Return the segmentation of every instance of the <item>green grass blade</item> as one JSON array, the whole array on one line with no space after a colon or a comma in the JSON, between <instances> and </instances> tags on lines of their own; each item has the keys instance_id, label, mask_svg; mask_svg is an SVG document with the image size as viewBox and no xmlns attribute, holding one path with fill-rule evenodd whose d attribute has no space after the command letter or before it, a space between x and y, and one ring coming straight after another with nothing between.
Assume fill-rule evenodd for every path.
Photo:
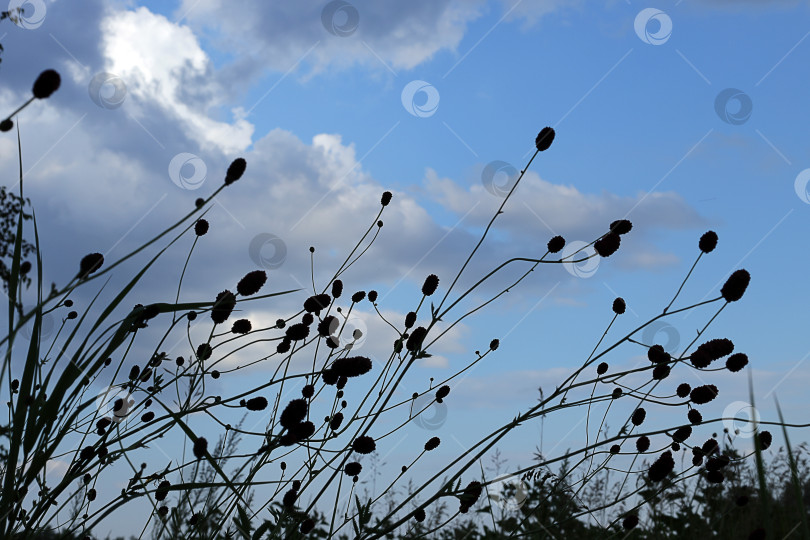
<instances>
[{"instance_id":1,"label":"green grass blade","mask_svg":"<svg viewBox=\"0 0 810 540\"><path fill-rule=\"evenodd\" d=\"M794 458L780 405L775 395L774 400L776 405L786 445L791 473L791 483L794 489L794 494L799 505L802 525L802 537L806 540L810 540L810 527L808 527L807 514L803 504L802 488L799 481L797 464Z\"/></svg>"},{"instance_id":2,"label":"green grass blade","mask_svg":"<svg viewBox=\"0 0 810 540\"><path fill-rule=\"evenodd\" d=\"M756 464L761 504L764 508L766 537L772 537L773 531L771 511L770 497L765 476L765 469L759 437L759 428L755 414L752 419L755 429L754 443L755 447ZM751 402L751 406L756 412L751 371L749 370L748 374L749 384L749 394Z\"/></svg>"}]
</instances>

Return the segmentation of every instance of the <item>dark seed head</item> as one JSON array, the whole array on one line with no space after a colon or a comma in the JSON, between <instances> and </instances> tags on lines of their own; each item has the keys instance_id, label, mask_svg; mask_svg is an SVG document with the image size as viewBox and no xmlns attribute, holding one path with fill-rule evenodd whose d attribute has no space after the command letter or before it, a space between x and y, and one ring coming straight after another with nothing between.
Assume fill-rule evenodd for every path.
<instances>
[{"instance_id":1,"label":"dark seed head","mask_svg":"<svg viewBox=\"0 0 810 540\"><path fill-rule=\"evenodd\" d=\"M422 346L424 340L427 335L427 329L421 326L414 329L411 333L407 340L406 344L406 348L408 351L415 352L420 350Z\"/></svg>"},{"instance_id":2,"label":"dark seed head","mask_svg":"<svg viewBox=\"0 0 810 540\"><path fill-rule=\"evenodd\" d=\"M286 337L277 345L277 353L282 354L288 353L291 347L291 340Z\"/></svg>"},{"instance_id":3,"label":"dark seed head","mask_svg":"<svg viewBox=\"0 0 810 540\"><path fill-rule=\"evenodd\" d=\"M713 231L708 231L702 235L699 241L699 249L704 253L709 253L714 250L717 244L718 240L717 234Z\"/></svg>"},{"instance_id":4,"label":"dark seed head","mask_svg":"<svg viewBox=\"0 0 810 540\"><path fill-rule=\"evenodd\" d=\"M315 432L315 428L314 424L310 421L305 421L295 425L290 429L290 433L296 442L301 442L311 437Z\"/></svg>"},{"instance_id":5,"label":"dark seed head","mask_svg":"<svg viewBox=\"0 0 810 540\"><path fill-rule=\"evenodd\" d=\"M653 379L658 380L662 380L669 376L671 369L669 365L659 364L653 369L653 373L652 375Z\"/></svg>"},{"instance_id":6,"label":"dark seed head","mask_svg":"<svg viewBox=\"0 0 810 540\"><path fill-rule=\"evenodd\" d=\"M489 348L492 351L496 351L499 346L499 340L497 339L493 339L490 343Z\"/></svg>"},{"instance_id":7,"label":"dark seed head","mask_svg":"<svg viewBox=\"0 0 810 540\"><path fill-rule=\"evenodd\" d=\"M352 302L357 303L361 302L365 297L366 294L365 291L358 291L353 294L351 298Z\"/></svg>"},{"instance_id":8,"label":"dark seed head","mask_svg":"<svg viewBox=\"0 0 810 540\"><path fill-rule=\"evenodd\" d=\"M565 239L559 235L552 238L547 244L547 248L550 253L557 253L563 249L565 245Z\"/></svg>"},{"instance_id":9,"label":"dark seed head","mask_svg":"<svg viewBox=\"0 0 810 540\"><path fill-rule=\"evenodd\" d=\"M697 404L704 404L713 400L718 394L718 388L714 385L703 385L693 389L690 394L690 399Z\"/></svg>"},{"instance_id":10,"label":"dark seed head","mask_svg":"<svg viewBox=\"0 0 810 540\"><path fill-rule=\"evenodd\" d=\"M650 445L650 439L646 436L640 436L636 441L636 447L639 452L645 452L649 449Z\"/></svg>"},{"instance_id":11,"label":"dark seed head","mask_svg":"<svg viewBox=\"0 0 810 540\"><path fill-rule=\"evenodd\" d=\"M734 349L734 345L732 341L725 338L719 339L712 339L700 345L695 352L700 351L706 354L710 361L713 361L732 353Z\"/></svg>"},{"instance_id":12,"label":"dark seed head","mask_svg":"<svg viewBox=\"0 0 810 540\"><path fill-rule=\"evenodd\" d=\"M622 525L625 530L630 530L636 527L639 523L639 519L637 515L628 515L623 519Z\"/></svg>"},{"instance_id":13,"label":"dark seed head","mask_svg":"<svg viewBox=\"0 0 810 540\"><path fill-rule=\"evenodd\" d=\"M663 346L659 345L652 345L648 350L647 356L650 361L656 363L665 363L671 361L671 356L664 350Z\"/></svg>"},{"instance_id":14,"label":"dark seed head","mask_svg":"<svg viewBox=\"0 0 810 540\"><path fill-rule=\"evenodd\" d=\"M648 476L652 482L658 482L663 480L673 471L675 463L670 451L666 451L653 463L648 472Z\"/></svg>"},{"instance_id":15,"label":"dark seed head","mask_svg":"<svg viewBox=\"0 0 810 540\"><path fill-rule=\"evenodd\" d=\"M687 396L688 396L691 391L691 386L687 383L681 383L677 388L676 393L679 397L683 398Z\"/></svg>"},{"instance_id":16,"label":"dark seed head","mask_svg":"<svg viewBox=\"0 0 810 540\"><path fill-rule=\"evenodd\" d=\"M687 416L690 422L694 425L700 424L702 421L702 416L700 412L696 409L690 409Z\"/></svg>"},{"instance_id":17,"label":"dark seed head","mask_svg":"<svg viewBox=\"0 0 810 540\"><path fill-rule=\"evenodd\" d=\"M232 327L231 332L235 334L246 334L250 332L252 328L251 322L247 319L239 319L233 323Z\"/></svg>"},{"instance_id":18,"label":"dark seed head","mask_svg":"<svg viewBox=\"0 0 810 540\"><path fill-rule=\"evenodd\" d=\"M196 353L199 360L206 360L210 358L212 354L212 348L208 343L203 343L198 346Z\"/></svg>"},{"instance_id":19,"label":"dark seed head","mask_svg":"<svg viewBox=\"0 0 810 540\"><path fill-rule=\"evenodd\" d=\"M405 326L406 328L410 328L415 324L417 316L415 312L411 311L406 315L405 322Z\"/></svg>"},{"instance_id":20,"label":"dark seed head","mask_svg":"<svg viewBox=\"0 0 810 540\"><path fill-rule=\"evenodd\" d=\"M387 206L390 202L392 199L392 194L390 191L386 191L382 194L381 201L381 205L383 206Z\"/></svg>"},{"instance_id":21,"label":"dark seed head","mask_svg":"<svg viewBox=\"0 0 810 540\"><path fill-rule=\"evenodd\" d=\"M288 340L295 341L304 340L308 336L309 332L309 326L302 323L296 323L287 328L285 335Z\"/></svg>"},{"instance_id":22,"label":"dark seed head","mask_svg":"<svg viewBox=\"0 0 810 540\"><path fill-rule=\"evenodd\" d=\"M760 445L762 450L769 448L772 443L772 434L768 431L763 431L758 434Z\"/></svg>"},{"instance_id":23,"label":"dark seed head","mask_svg":"<svg viewBox=\"0 0 810 540\"><path fill-rule=\"evenodd\" d=\"M327 385L335 385L338 381L340 377L337 373L330 369L326 369L322 371L322 378L323 382Z\"/></svg>"},{"instance_id":24,"label":"dark seed head","mask_svg":"<svg viewBox=\"0 0 810 540\"><path fill-rule=\"evenodd\" d=\"M308 405L306 400L302 398L298 398L290 401L282 413L279 421L282 427L289 429L299 423L303 421L306 417L308 409Z\"/></svg>"},{"instance_id":25,"label":"dark seed head","mask_svg":"<svg viewBox=\"0 0 810 540\"><path fill-rule=\"evenodd\" d=\"M611 232L620 235L626 234L632 230L632 224L629 220L625 219L621 219L612 222L609 227Z\"/></svg>"},{"instance_id":26,"label":"dark seed head","mask_svg":"<svg viewBox=\"0 0 810 540\"><path fill-rule=\"evenodd\" d=\"M207 446L208 444L206 439L202 437L198 437L195 441L193 447L193 452L194 456L198 459L202 459L206 455L207 451Z\"/></svg>"},{"instance_id":27,"label":"dark seed head","mask_svg":"<svg viewBox=\"0 0 810 540\"><path fill-rule=\"evenodd\" d=\"M369 358L361 356L349 357L340 358L334 361L330 369L339 376L350 377L355 377L366 373L371 370L372 364L371 360Z\"/></svg>"},{"instance_id":28,"label":"dark seed head","mask_svg":"<svg viewBox=\"0 0 810 540\"><path fill-rule=\"evenodd\" d=\"M209 228L209 222L204 219L199 219L195 224L194 231L195 229L195 233L198 237L204 235L208 232Z\"/></svg>"},{"instance_id":29,"label":"dark seed head","mask_svg":"<svg viewBox=\"0 0 810 540\"><path fill-rule=\"evenodd\" d=\"M331 301L331 297L327 294L320 294L311 296L305 300L304 305L305 312L319 314L321 310L325 310L329 305Z\"/></svg>"},{"instance_id":30,"label":"dark seed head","mask_svg":"<svg viewBox=\"0 0 810 540\"><path fill-rule=\"evenodd\" d=\"M343 420L344 416L342 412L337 412L330 421L330 429L336 431L340 426Z\"/></svg>"},{"instance_id":31,"label":"dark seed head","mask_svg":"<svg viewBox=\"0 0 810 540\"><path fill-rule=\"evenodd\" d=\"M211 312L211 318L215 324L220 324L225 322L231 314L236 304L236 296L228 290L225 290L218 294Z\"/></svg>"},{"instance_id":32,"label":"dark seed head","mask_svg":"<svg viewBox=\"0 0 810 540\"><path fill-rule=\"evenodd\" d=\"M314 391L315 391L314 385L310 384L306 385L302 388L302 394L304 398L310 398L314 395Z\"/></svg>"},{"instance_id":33,"label":"dark seed head","mask_svg":"<svg viewBox=\"0 0 810 540\"><path fill-rule=\"evenodd\" d=\"M13 129L14 124L12 120L8 118L4 119L4 120L0 121L0 131L3 132L7 132Z\"/></svg>"},{"instance_id":34,"label":"dark seed head","mask_svg":"<svg viewBox=\"0 0 810 540\"><path fill-rule=\"evenodd\" d=\"M230 165L227 170L225 180L225 184L229 185L238 180L239 180L244 173L246 169L246 161L242 158L236 158Z\"/></svg>"},{"instance_id":35,"label":"dark seed head","mask_svg":"<svg viewBox=\"0 0 810 540\"><path fill-rule=\"evenodd\" d=\"M337 279L332 284L332 297L337 298L341 296L343 289L343 283L341 280Z\"/></svg>"},{"instance_id":36,"label":"dark seed head","mask_svg":"<svg viewBox=\"0 0 810 540\"><path fill-rule=\"evenodd\" d=\"M637 408L634 412L631 418L632 423L636 426L641 425L646 417L646 411L642 408Z\"/></svg>"},{"instance_id":37,"label":"dark seed head","mask_svg":"<svg viewBox=\"0 0 810 540\"><path fill-rule=\"evenodd\" d=\"M626 304L623 298L619 297L614 300L612 307L613 311L617 314L621 314L625 313L626 308Z\"/></svg>"},{"instance_id":38,"label":"dark seed head","mask_svg":"<svg viewBox=\"0 0 810 540\"><path fill-rule=\"evenodd\" d=\"M611 232L601 238L594 243L594 250L602 257L608 257L613 254L619 249L621 240L618 234Z\"/></svg>"},{"instance_id":39,"label":"dark seed head","mask_svg":"<svg viewBox=\"0 0 810 540\"><path fill-rule=\"evenodd\" d=\"M607 363L605 362L601 362L597 367L597 374L600 375L606 373L609 367Z\"/></svg>"},{"instance_id":40,"label":"dark seed head","mask_svg":"<svg viewBox=\"0 0 810 540\"><path fill-rule=\"evenodd\" d=\"M344 471L348 476L354 476L359 475L362 470L362 465L358 462L351 462L346 464Z\"/></svg>"},{"instance_id":41,"label":"dark seed head","mask_svg":"<svg viewBox=\"0 0 810 540\"><path fill-rule=\"evenodd\" d=\"M709 470L706 474L706 479L709 483L718 484L723 482L724 476L722 472L718 470Z\"/></svg>"},{"instance_id":42,"label":"dark seed head","mask_svg":"<svg viewBox=\"0 0 810 540\"><path fill-rule=\"evenodd\" d=\"M535 142L536 147L538 151L544 151L548 149L551 145L554 139L556 134L554 129L550 127L545 127L540 130L537 136Z\"/></svg>"},{"instance_id":43,"label":"dark seed head","mask_svg":"<svg viewBox=\"0 0 810 540\"><path fill-rule=\"evenodd\" d=\"M691 426L682 426L674 432L672 437L674 441L679 442L683 442L691 435L692 431Z\"/></svg>"},{"instance_id":44,"label":"dark seed head","mask_svg":"<svg viewBox=\"0 0 810 540\"><path fill-rule=\"evenodd\" d=\"M449 395L451 388L447 385L443 385L437 390L436 394L436 398L438 399L442 399Z\"/></svg>"},{"instance_id":45,"label":"dark seed head","mask_svg":"<svg viewBox=\"0 0 810 540\"><path fill-rule=\"evenodd\" d=\"M246 403L246 409L253 411L260 411L265 409L268 405L268 401L264 396L259 396L248 399Z\"/></svg>"},{"instance_id":46,"label":"dark seed head","mask_svg":"<svg viewBox=\"0 0 810 540\"><path fill-rule=\"evenodd\" d=\"M165 480L160 482L156 490L155 495L155 499L159 501L163 501L167 497L169 489L171 485L170 481Z\"/></svg>"},{"instance_id":47,"label":"dark seed head","mask_svg":"<svg viewBox=\"0 0 810 540\"><path fill-rule=\"evenodd\" d=\"M79 279L83 279L87 277L92 273L100 269L104 261L103 255L99 253L92 253L87 255L81 260L79 273L78 275Z\"/></svg>"},{"instance_id":48,"label":"dark seed head","mask_svg":"<svg viewBox=\"0 0 810 540\"><path fill-rule=\"evenodd\" d=\"M376 449L376 444L373 438L366 436L361 436L353 441L352 446L355 451L360 454L368 454L372 452Z\"/></svg>"},{"instance_id":49,"label":"dark seed head","mask_svg":"<svg viewBox=\"0 0 810 540\"><path fill-rule=\"evenodd\" d=\"M711 361L709 354L704 350L695 350L690 357L690 363L697 368L705 368L710 365Z\"/></svg>"},{"instance_id":50,"label":"dark seed head","mask_svg":"<svg viewBox=\"0 0 810 540\"><path fill-rule=\"evenodd\" d=\"M249 296L257 293L266 282L267 280L267 273L263 270L255 270L247 274L241 279L237 285L237 292L242 296Z\"/></svg>"},{"instance_id":51,"label":"dark seed head","mask_svg":"<svg viewBox=\"0 0 810 540\"><path fill-rule=\"evenodd\" d=\"M728 370L733 372L737 372L743 369L748 363L748 358L746 354L742 353L737 353L732 355L728 358L726 362L726 366Z\"/></svg>"},{"instance_id":52,"label":"dark seed head","mask_svg":"<svg viewBox=\"0 0 810 540\"><path fill-rule=\"evenodd\" d=\"M612 397L613 399L617 399L622 396L623 393L622 389L617 387L612 392Z\"/></svg>"},{"instance_id":53,"label":"dark seed head","mask_svg":"<svg viewBox=\"0 0 810 540\"><path fill-rule=\"evenodd\" d=\"M298 494L296 490L291 489L286 492L283 498L283 505L288 508L293 507L298 496Z\"/></svg>"},{"instance_id":54,"label":"dark seed head","mask_svg":"<svg viewBox=\"0 0 810 540\"><path fill-rule=\"evenodd\" d=\"M425 280L422 287L422 293L426 296L430 296L435 293L438 287L439 283L439 278L434 274L430 274Z\"/></svg>"},{"instance_id":55,"label":"dark seed head","mask_svg":"<svg viewBox=\"0 0 810 540\"><path fill-rule=\"evenodd\" d=\"M424 447L426 451L430 451L438 447L440 443L440 441L439 437L433 437L426 442Z\"/></svg>"},{"instance_id":56,"label":"dark seed head","mask_svg":"<svg viewBox=\"0 0 810 540\"><path fill-rule=\"evenodd\" d=\"M32 89L34 97L38 99L43 99L47 98L55 92L60 87L61 79L59 73L52 69L49 69L44 71L39 75L34 84Z\"/></svg>"},{"instance_id":57,"label":"dark seed head","mask_svg":"<svg viewBox=\"0 0 810 540\"><path fill-rule=\"evenodd\" d=\"M731 274L731 275L721 289L721 296L728 302L732 302L741 299L750 281L750 273L744 269L740 269Z\"/></svg>"},{"instance_id":58,"label":"dark seed head","mask_svg":"<svg viewBox=\"0 0 810 540\"><path fill-rule=\"evenodd\" d=\"M480 482L472 481L465 488L462 494L458 497L460 501L460 512L465 513L473 506L480 496L482 492L482 486Z\"/></svg>"}]
</instances>

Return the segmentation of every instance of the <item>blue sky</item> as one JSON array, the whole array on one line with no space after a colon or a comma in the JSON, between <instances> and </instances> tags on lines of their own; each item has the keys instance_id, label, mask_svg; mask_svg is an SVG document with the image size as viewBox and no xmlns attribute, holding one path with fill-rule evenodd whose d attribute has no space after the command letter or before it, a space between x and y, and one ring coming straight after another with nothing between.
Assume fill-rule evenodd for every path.
<instances>
[{"instance_id":1,"label":"blue sky","mask_svg":"<svg viewBox=\"0 0 810 540\"><path fill-rule=\"evenodd\" d=\"M379 239L362 262L343 277L348 290L379 290L379 309L401 324L427 274L439 274L442 295L502 199L504 175L487 184L482 172L494 161L522 169L540 128L553 125L558 135L552 147L535 160L490 236L462 277L460 291L508 257L542 255L551 236L589 242L605 232L611 220L627 218L635 225L616 254L578 272L547 264L479 315L465 319L403 383L402 396L426 389L431 376L440 382L471 361L494 338L501 338L501 349L451 384L442 446L424 464L431 470L537 401L539 386L549 391L588 356L610 321L612 299L622 295L629 305L607 337L611 343L662 311L698 255L697 240L709 228L719 235L718 249L703 258L674 307L717 297L725 278L737 268L749 269L753 280L742 301L728 306L700 340L726 336L752 360L742 373L696 373L682 365L660 386L671 394L678 382L718 383L720 397L701 409L705 418L718 418L734 403L747 401L747 371L752 371L762 419L777 420L772 397L778 396L788 421L802 424L809 370L806 230L810 224L807 68L810 57L810 6L804 1L563 2L554 0L350 2L335 13L334 26L324 24L325 2L246 3L237 9L222 0L167 2L83 2L77 5L39 0L25 4L41 15L3 26L0 105L10 112L27 96L36 74L49 67L61 71L63 86L51 99L31 105L19 116L27 194L36 207L47 282L66 283L83 254L99 251L112 261L142 244L216 189L230 160L242 155L249 165L245 177L222 193L207 215L212 231L197 244L181 295L188 301L210 299L261 263L250 245L259 235L274 234L285 244L287 256L273 260L268 287L277 291L310 283L308 246L316 246L316 280L319 290L376 214L383 190L395 193ZM171 300L192 239L186 238L157 265L129 304ZM664 319L669 327L643 337L681 352L717 309L710 308ZM582 446L585 426L569 431L585 414L578 410L545 420L543 450ZM387 354L392 338L366 302L354 323L368 335L359 351L375 360ZM511 467L528 465L541 438L535 421L499 447ZM255 326L295 312L305 295L245 309ZM0 139L0 164L8 187L16 184L16 142L9 132ZM224 396L273 371L259 366L245 376L233 373L213 385ZM629 368L644 360L644 349L631 343L607 358L612 366ZM380 454L397 463L413 457L394 434ZM518 267L484 286L474 299L485 302L506 286ZM661 427L685 421L685 407L655 412ZM114 272L109 289L124 282L145 258ZM406 432L426 440L435 432L408 425ZM85 306L96 290L88 286L76 299ZM791 442L808 441L807 430L793 430ZM624 420L614 408L608 423L615 430ZM751 440L741 436L734 444L748 449ZM189 353L180 342L169 356Z\"/></svg>"}]
</instances>

